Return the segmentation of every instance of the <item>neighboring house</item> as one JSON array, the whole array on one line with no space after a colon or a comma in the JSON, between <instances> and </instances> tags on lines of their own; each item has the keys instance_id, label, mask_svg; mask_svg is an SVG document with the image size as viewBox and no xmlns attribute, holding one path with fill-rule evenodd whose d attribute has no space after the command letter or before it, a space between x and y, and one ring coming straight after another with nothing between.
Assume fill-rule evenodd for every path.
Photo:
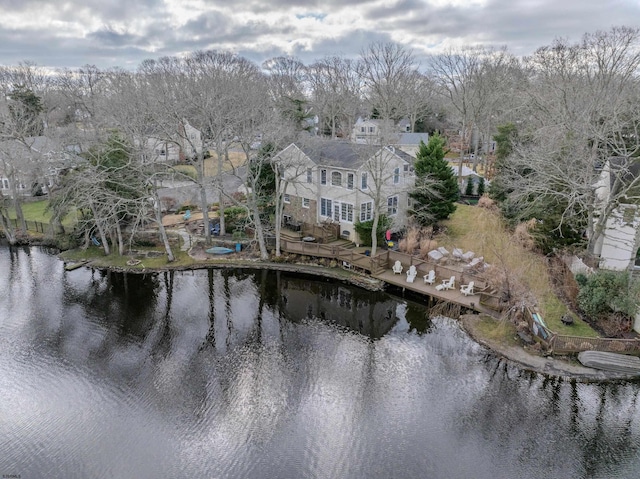
<instances>
[{"instance_id":1,"label":"neighboring house","mask_svg":"<svg viewBox=\"0 0 640 479\"><path fill-rule=\"evenodd\" d=\"M620 198L616 207L608 216L603 233L595 245L594 252L600 259L599 266L604 269L615 270L640 270L640 212L638 204L631 201L627 203L623 202L624 198ZM597 168L602 170L599 179L595 186L595 191L602 205L610 201L615 188L616 177L626 182L637 181L640 176L640 164L635 163L623 170L626 159L620 158L613 158Z\"/></svg>"},{"instance_id":2,"label":"neighboring house","mask_svg":"<svg viewBox=\"0 0 640 479\"><path fill-rule=\"evenodd\" d=\"M393 143L396 147L411 155L415 157L418 150L421 141L425 143L425 145L428 144L429 139L429 135L426 133L400 133L398 136L397 141Z\"/></svg>"},{"instance_id":3,"label":"neighboring house","mask_svg":"<svg viewBox=\"0 0 640 479\"><path fill-rule=\"evenodd\" d=\"M180 153L180 161L184 160L187 157L194 157L203 151L204 146L202 132L189 124L185 119L184 122L180 127L181 129L179 135L179 142L181 150Z\"/></svg>"},{"instance_id":4,"label":"neighboring house","mask_svg":"<svg viewBox=\"0 0 640 479\"><path fill-rule=\"evenodd\" d=\"M0 142L0 191L4 196L13 197L14 193L21 196L34 196L40 194L46 194L51 187L56 183L59 173L77 163L77 155L72 151L65 150L60 144L45 136L28 137L24 141L10 140Z\"/></svg>"},{"instance_id":5,"label":"neighboring house","mask_svg":"<svg viewBox=\"0 0 640 479\"><path fill-rule=\"evenodd\" d=\"M178 142L172 141L171 142L155 137L152 135L144 138L144 148L143 161L146 163L154 163L156 162L174 164L180 161L182 148Z\"/></svg>"},{"instance_id":6,"label":"neighboring house","mask_svg":"<svg viewBox=\"0 0 640 479\"><path fill-rule=\"evenodd\" d=\"M413 186L415 179L412 170L414 158L401 150L391 147L377 147L355 144L350 142L318 139L302 145L291 144L276 156L283 182L285 220L317 224L325 222L339 223L343 236L359 244L354 224L359 221L367 221L373 219L376 176L381 180L379 212L390 216L394 221L394 228L399 229L405 225L408 202L408 190ZM376 173L375 165L381 166L380 173Z\"/></svg>"},{"instance_id":7,"label":"neighboring house","mask_svg":"<svg viewBox=\"0 0 640 479\"><path fill-rule=\"evenodd\" d=\"M377 119L365 119L358 117L352 131L351 138L351 142L362 144L379 144L381 137L398 137L391 122ZM384 143L394 143L387 139Z\"/></svg>"},{"instance_id":8,"label":"neighboring house","mask_svg":"<svg viewBox=\"0 0 640 479\"><path fill-rule=\"evenodd\" d=\"M465 192L468 178L472 178L474 185L474 191L477 191L477 186L482 175L480 175L467 166L463 165L462 170L461 180L458 181L460 188L461 192ZM451 165L454 176L458 177L460 172L459 165ZM485 185L488 190L490 182L487 180L485 180Z\"/></svg>"}]
</instances>

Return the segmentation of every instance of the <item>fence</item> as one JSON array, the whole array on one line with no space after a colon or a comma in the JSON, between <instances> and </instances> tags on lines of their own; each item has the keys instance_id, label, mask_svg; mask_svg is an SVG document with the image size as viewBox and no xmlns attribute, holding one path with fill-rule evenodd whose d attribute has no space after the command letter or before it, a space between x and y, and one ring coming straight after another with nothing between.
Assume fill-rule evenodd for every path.
<instances>
[{"instance_id":1,"label":"fence","mask_svg":"<svg viewBox=\"0 0 640 479\"><path fill-rule=\"evenodd\" d=\"M532 311L528 308L524 308L524 315L530 330L534 334L535 338L553 352L562 354L575 353L589 350L607 352L621 353L640 354L640 339L595 338L557 334L548 328L539 313Z\"/></svg>"},{"instance_id":2,"label":"fence","mask_svg":"<svg viewBox=\"0 0 640 479\"><path fill-rule=\"evenodd\" d=\"M40 233L51 233L51 225L44 223L36 221L25 221L26 225L28 231L32 231ZM22 228L21 223L16 219L9 219L10 224L17 230Z\"/></svg>"},{"instance_id":3,"label":"fence","mask_svg":"<svg viewBox=\"0 0 640 479\"><path fill-rule=\"evenodd\" d=\"M554 352L561 353L575 353L588 350L621 353L628 353L640 355L640 339L622 339L600 338L592 338L564 335L554 335L549 342L549 346Z\"/></svg>"}]
</instances>

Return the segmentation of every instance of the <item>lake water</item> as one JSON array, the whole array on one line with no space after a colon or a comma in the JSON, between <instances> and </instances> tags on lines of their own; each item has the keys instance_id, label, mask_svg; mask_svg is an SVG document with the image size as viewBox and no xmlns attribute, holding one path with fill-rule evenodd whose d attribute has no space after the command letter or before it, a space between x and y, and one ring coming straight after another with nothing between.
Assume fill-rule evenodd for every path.
<instances>
[{"instance_id":1,"label":"lake water","mask_svg":"<svg viewBox=\"0 0 640 479\"><path fill-rule=\"evenodd\" d=\"M430 316L422 304L382 293L373 293L336 282L261 270L210 270L154 275L109 274L84 268L66 273L61 262L46 250L0 247L0 475L20 475L20 479L47 478L636 478L640 476L640 412L638 383L582 384L526 372L496 358L469 339L454 320Z\"/></svg>"}]
</instances>

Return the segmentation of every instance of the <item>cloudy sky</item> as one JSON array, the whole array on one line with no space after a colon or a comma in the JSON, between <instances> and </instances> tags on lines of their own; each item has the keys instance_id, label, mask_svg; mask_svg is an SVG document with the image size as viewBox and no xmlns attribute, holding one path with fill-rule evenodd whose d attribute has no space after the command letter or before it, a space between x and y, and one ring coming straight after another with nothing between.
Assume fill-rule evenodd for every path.
<instances>
[{"instance_id":1,"label":"cloudy sky","mask_svg":"<svg viewBox=\"0 0 640 479\"><path fill-rule=\"evenodd\" d=\"M505 45L516 55L525 55L561 36L577 42L584 33L608 29L612 26L635 26L640 24L640 0L264 0L0 0L0 65L14 65L22 61L32 61L41 66L74 67L90 64L103 68L117 66L132 70L144 59L185 53L201 49L232 51L257 62L279 55L295 55L305 63L330 55L358 56L363 47L374 41L393 41L407 45L418 57L453 46L478 44L499 46Z\"/></svg>"}]
</instances>

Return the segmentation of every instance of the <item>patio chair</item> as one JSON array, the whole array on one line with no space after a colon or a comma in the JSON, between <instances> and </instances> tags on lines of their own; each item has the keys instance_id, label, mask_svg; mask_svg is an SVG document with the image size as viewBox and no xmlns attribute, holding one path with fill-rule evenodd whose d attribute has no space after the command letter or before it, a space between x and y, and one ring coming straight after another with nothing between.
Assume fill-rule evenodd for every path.
<instances>
[{"instance_id":1,"label":"patio chair","mask_svg":"<svg viewBox=\"0 0 640 479\"><path fill-rule=\"evenodd\" d=\"M394 264L392 268L394 274L401 274L403 270L403 267L400 261L398 259Z\"/></svg>"},{"instance_id":2,"label":"patio chair","mask_svg":"<svg viewBox=\"0 0 640 479\"><path fill-rule=\"evenodd\" d=\"M413 283L417 274L417 270L415 266L416 265L411 265L406 273L407 277L407 282L412 283Z\"/></svg>"},{"instance_id":3,"label":"patio chair","mask_svg":"<svg viewBox=\"0 0 640 479\"><path fill-rule=\"evenodd\" d=\"M441 284L435 287L438 291L454 289L455 285L455 276L453 276L448 280L443 280Z\"/></svg>"},{"instance_id":4,"label":"patio chair","mask_svg":"<svg viewBox=\"0 0 640 479\"><path fill-rule=\"evenodd\" d=\"M436 277L436 274L434 269L430 270L428 274L424 275L424 283L426 284L433 285L435 281Z\"/></svg>"},{"instance_id":5,"label":"patio chair","mask_svg":"<svg viewBox=\"0 0 640 479\"><path fill-rule=\"evenodd\" d=\"M466 296L470 295L474 295L474 281L470 281L468 285L462 285L460 289L461 293Z\"/></svg>"},{"instance_id":6,"label":"patio chair","mask_svg":"<svg viewBox=\"0 0 640 479\"><path fill-rule=\"evenodd\" d=\"M184 214L183 216L183 220L186 221L188 221L191 217L191 210L189 209L187 209Z\"/></svg>"}]
</instances>

